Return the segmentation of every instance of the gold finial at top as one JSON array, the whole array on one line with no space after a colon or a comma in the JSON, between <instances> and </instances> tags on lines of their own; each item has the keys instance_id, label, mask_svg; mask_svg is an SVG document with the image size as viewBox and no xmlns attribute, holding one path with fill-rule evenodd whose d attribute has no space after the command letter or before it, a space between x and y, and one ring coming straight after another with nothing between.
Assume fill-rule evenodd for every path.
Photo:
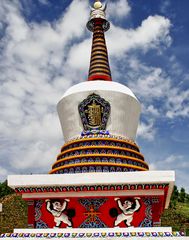
<instances>
[{"instance_id":1,"label":"gold finial at top","mask_svg":"<svg viewBox=\"0 0 189 240\"><path fill-rule=\"evenodd\" d=\"M93 32L95 23L95 19L99 19L103 20L102 23L103 30L106 31L109 29L110 25L108 21L106 19L106 15L105 10L106 12L107 1L104 2L106 3L102 3L101 0L95 0L93 6L92 4L90 15L90 19L87 24L87 28L91 31Z\"/></svg>"},{"instance_id":2,"label":"gold finial at top","mask_svg":"<svg viewBox=\"0 0 189 240\"><path fill-rule=\"evenodd\" d=\"M95 0L95 1L91 9L90 19L100 18L105 19L106 19L106 15L105 12L106 8L106 4L102 4L100 0Z\"/></svg>"},{"instance_id":3,"label":"gold finial at top","mask_svg":"<svg viewBox=\"0 0 189 240\"><path fill-rule=\"evenodd\" d=\"M96 0L93 6L95 9L98 9L102 7L102 2L101 4L100 0Z\"/></svg>"}]
</instances>

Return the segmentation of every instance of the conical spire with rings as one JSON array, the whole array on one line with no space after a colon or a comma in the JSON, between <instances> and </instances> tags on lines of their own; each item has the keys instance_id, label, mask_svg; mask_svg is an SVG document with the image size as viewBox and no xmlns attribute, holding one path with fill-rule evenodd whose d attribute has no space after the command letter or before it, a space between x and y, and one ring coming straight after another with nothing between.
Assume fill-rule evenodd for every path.
<instances>
[{"instance_id":1,"label":"conical spire with rings","mask_svg":"<svg viewBox=\"0 0 189 240\"><path fill-rule=\"evenodd\" d=\"M87 28L94 33L93 34L92 46L90 63L88 79L90 81L95 80L99 80L112 81L111 74L108 57L108 53L105 40L104 32L108 30L110 26L110 23L106 20L106 16L105 12L106 8L106 4L102 4L100 0L96 0L91 9L90 19L87 24Z\"/></svg>"}]
</instances>

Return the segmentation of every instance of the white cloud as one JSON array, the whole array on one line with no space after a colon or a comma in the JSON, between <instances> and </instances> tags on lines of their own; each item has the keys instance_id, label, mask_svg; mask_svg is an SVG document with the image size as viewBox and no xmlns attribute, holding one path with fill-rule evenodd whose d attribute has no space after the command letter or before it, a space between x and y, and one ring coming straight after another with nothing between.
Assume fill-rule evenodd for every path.
<instances>
[{"instance_id":1,"label":"white cloud","mask_svg":"<svg viewBox=\"0 0 189 240\"><path fill-rule=\"evenodd\" d=\"M171 25L170 21L166 18L161 16L155 15L157 16L150 16L142 22L141 26L135 29L130 29L126 30L120 27L117 27L112 24L111 27L111 31L107 32L107 39L109 50L110 55L117 56L122 56L127 52L130 50L138 48L144 50L142 51L146 51L153 48L157 48L162 44L164 44L164 46L169 46L171 43L171 38L169 34Z\"/></svg>"},{"instance_id":2,"label":"white cloud","mask_svg":"<svg viewBox=\"0 0 189 240\"><path fill-rule=\"evenodd\" d=\"M165 14L169 11L170 5L171 5L170 0L164 0L161 5L160 7L160 11L164 14Z\"/></svg>"},{"instance_id":3,"label":"white cloud","mask_svg":"<svg viewBox=\"0 0 189 240\"><path fill-rule=\"evenodd\" d=\"M166 114L167 117L170 118L179 117L177 116L187 117L189 114L189 90L182 90L178 88L173 88L169 93L167 104L167 108L168 110Z\"/></svg>"},{"instance_id":4,"label":"white cloud","mask_svg":"<svg viewBox=\"0 0 189 240\"><path fill-rule=\"evenodd\" d=\"M110 58L122 59L129 50L136 49L140 49L144 51L154 48L158 48L162 43L166 46L170 45L171 39L169 33L170 27L171 25L169 20L163 17L159 16L151 16L142 22L141 26L135 29L131 29L127 30L123 28L111 24L111 31L106 32L106 37ZM89 58L91 39L86 39L78 44L73 45L68 55L68 59L67 63L72 67L76 69L84 71L84 70L88 69L89 63ZM151 31L148 30L151 29Z\"/></svg>"},{"instance_id":5,"label":"white cloud","mask_svg":"<svg viewBox=\"0 0 189 240\"><path fill-rule=\"evenodd\" d=\"M107 14L108 19L112 17L114 20L121 19L125 17L130 13L131 9L130 5L129 5L127 0L116 0L112 1L108 3Z\"/></svg>"},{"instance_id":6,"label":"white cloud","mask_svg":"<svg viewBox=\"0 0 189 240\"><path fill-rule=\"evenodd\" d=\"M128 78L127 79L129 87L133 90L136 95L141 99L143 104L143 108L142 112L147 116L154 117L166 117L172 119L176 117L188 117L189 113L189 89L183 89L180 84L175 84L171 76L166 73L162 68L156 67L148 66L135 57L131 56L127 63L129 64L129 68L127 65L127 74ZM161 102L161 108L158 108L154 105L156 101ZM188 81L188 76L189 75L185 74L185 81ZM173 74L178 74L178 68L175 73Z\"/></svg>"},{"instance_id":7,"label":"white cloud","mask_svg":"<svg viewBox=\"0 0 189 240\"><path fill-rule=\"evenodd\" d=\"M4 137L0 139L1 145L5 144L6 148L1 153L1 162L5 168L1 170L1 180L9 171L26 173L35 172L48 172L51 166L60 150L61 134L61 129L56 112L56 104L64 92L75 80L73 75L66 75L65 67L70 68L66 61L66 53L69 52L70 45L70 41L77 40L84 36L85 30L85 24L88 13L87 2L73 1L65 13L58 21L51 23L46 22L38 23L27 23L20 12L21 7L14 2L1 1L0 5L2 13L6 8L6 18L2 18L2 24L6 23L5 34L2 42L2 57L0 61L1 74L0 81L1 86L0 91L0 106L1 110L0 129L0 134ZM82 16L78 15L78 9ZM6 155L6 161L4 160Z\"/></svg>"},{"instance_id":8,"label":"white cloud","mask_svg":"<svg viewBox=\"0 0 189 240\"><path fill-rule=\"evenodd\" d=\"M146 123L142 122L139 125L137 132L137 137L139 137L143 139L149 140L150 141L154 139L156 131L154 126L153 121L150 121Z\"/></svg>"},{"instance_id":9,"label":"white cloud","mask_svg":"<svg viewBox=\"0 0 189 240\"><path fill-rule=\"evenodd\" d=\"M45 5L49 5L49 1L47 0L38 0L41 4Z\"/></svg>"},{"instance_id":10,"label":"white cloud","mask_svg":"<svg viewBox=\"0 0 189 240\"><path fill-rule=\"evenodd\" d=\"M179 188L181 187L185 187L187 193L189 190L188 170L189 166L188 159L184 159L186 158L182 155L174 154L170 154L172 155L169 155L163 159L162 158L161 156L155 156L154 158L154 162L153 162L149 165L149 169L152 170L166 170L175 171L176 175L175 183ZM151 160L152 162L152 159Z\"/></svg>"},{"instance_id":11,"label":"white cloud","mask_svg":"<svg viewBox=\"0 0 189 240\"><path fill-rule=\"evenodd\" d=\"M189 193L189 186L188 173L187 171L179 170L177 168L176 173L176 183L175 183L178 187L179 188L184 187L186 192Z\"/></svg>"},{"instance_id":12,"label":"white cloud","mask_svg":"<svg viewBox=\"0 0 189 240\"><path fill-rule=\"evenodd\" d=\"M161 68L152 67L150 66L146 66L137 61L135 61L135 65L133 67L133 64L131 65L132 69L130 78L136 79L134 83L132 80L129 82L129 86L133 89L134 89L137 96L144 98L146 102L151 101L155 98L160 98L165 97L165 95L170 88L170 80L165 74Z\"/></svg>"},{"instance_id":13,"label":"white cloud","mask_svg":"<svg viewBox=\"0 0 189 240\"><path fill-rule=\"evenodd\" d=\"M34 142L33 143L28 141L28 142L27 146L22 146L21 144L19 150L17 149L13 150L12 153L11 165L15 170L16 171L21 171L25 170L37 173L41 172L46 173L51 170L51 166L56 160L57 151L58 146L52 146L44 141L39 141ZM20 156L24 156L23 157L22 159L17 158Z\"/></svg>"},{"instance_id":14,"label":"white cloud","mask_svg":"<svg viewBox=\"0 0 189 240\"><path fill-rule=\"evenodd\" d=\"M6 180L7 179L7 175L8 173L7 169L5 169L1 167L0 170L0 176L1 176L0 180Z\"/></svg>"},{"instance_id":15,"label":"white cloud","mask_svg":"<svg viewBox=\"0 0 189 240\"><path fill-rule=\"evenodd\" d=\"M152 163L150 163L149 166L149 170L152 171L156 171L157 169L156 165Z\"/></svg>"},{"instance_id":16,"label":"white cloud","mask_svg":"<svg viewBox=\"0 0 189 240\"><path fill-rule=\"evenodd\" d=\"M153 105L149 104L151 105L145 106L143 104L142 113L146 115L148 114L153 116L154 117L158 117L160 114L157 108L156 109Z\"/></svg>"},{"instance_id":17,"label":"white cloud","mask_svg":"<svg viewBox=\"0 0 189 240\"><path fill-rule=\"evenodd\" d=\"M91 46L92 42L91 39L86 39L79 44L77 44L73 45L68 55L66 64L67 64L73 69L81 71L87 72L87 71L89 67L90 56Z\"/></svg>"},{"instance_id":18,"label":"white cloud","mask_svg":"<svg viewBox=\"0 0 189 240\"><path fill-rule=\"evenodd\" d=\"M182 155L176 154L172 154L170 155L169 155L163 159L162 158L161 156L158 156L159 159L158 160L156 156L156 158L155 163L153 163L156 169L163 170L168 170L183 171L183 175L185 171L185 170L189 168L189 164L188 159L184 159L186 158Z\"/></svg>"},{"instance_id":19,"label":"white cloud","mask_svg":"<svg viewBox=\"0 0 189 240\"><path fill-rule=\"evenodd\" d=\"M183 156L181 155L171 155L169 156L163 161L167 164L174 164L175 162L179 162L178 161L183 159Z\"/></svg>"}]
</instances>

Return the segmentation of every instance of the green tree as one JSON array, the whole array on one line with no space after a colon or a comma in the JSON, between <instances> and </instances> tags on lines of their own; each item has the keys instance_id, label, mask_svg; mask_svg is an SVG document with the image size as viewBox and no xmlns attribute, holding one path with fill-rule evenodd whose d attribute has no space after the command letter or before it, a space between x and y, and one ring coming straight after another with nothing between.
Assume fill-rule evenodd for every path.
<instances>
[{"instance_id":1,"label":"green tree","mask_svg":"<svg viewBox=\"0 0 189 240\"><path fill-rule=\"evenodd\" d=\"M186 194L185 199L186 203L189 204L189 194Z\"/></svg>"},{"instance_id":2,"label":"green tree","mask_svg":"<svg viewBox=\"0 0 189 240\"><path fill-rule=\"evenodd\" d=\"M184 188L182 187L179 194L179 202L180 202L184 203L185 201L186 193Z\"/></svg>"},{"instance_id":3,"label":"green tree","mask_svg":"<svg viewBox=\"0 0 189 240\"><path fill-rule=\"evenodd\" d=\"M171 200L176 201L178 201L179 193L177 186L175 184L172 195Z\"/></svg>"},{"instance_id":4,"label":"green tree","mask_svg":"<svg viewBox=\"0 0 189 240\"><path fill-rule=\"evenodd\" d=\"M2 183L0 183L0 198L7 195L14 193L14 190L10 188L7 184L7 180Z\"/></svg>"},{"instance_id":5,"label":"green tree","mask_svg":"<svg viewBox=\"0 0 189 240\"><path fill-rule=\"evenodd\" d=\"M179 192L177 187L178 186L174 185L173 193L172 194L170 204L170 208L171 208L175 209L176 207L176 205L178 201Z\"/></svg>"}]
</instances>

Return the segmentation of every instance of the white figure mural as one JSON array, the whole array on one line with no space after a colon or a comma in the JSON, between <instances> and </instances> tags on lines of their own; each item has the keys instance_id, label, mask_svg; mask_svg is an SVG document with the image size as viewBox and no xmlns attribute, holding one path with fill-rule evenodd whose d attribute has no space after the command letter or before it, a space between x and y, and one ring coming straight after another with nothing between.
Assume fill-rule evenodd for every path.
<instances>
[{"instance_id":1,"label":"white figure mural","mask_svg":"<svg viewBox=\"0 0 189 240\"><path fill-rule=\"evenodd\" d=\"M140 205L141 207L139 200L140 199L139 197L135 197L133 202L133 199L127 199L122 203L120 199L121 198L116 198L113 200L117 201L118 205L118 206L122 212L122 213L118 215L115 221L114 226L117 227L120 223L124 221L127 226L130 227L133 220L133 215L138 209L139 211Z\"/></svg>"},{"instance_id":2,"label":"white figure mural","mask_svg":"<svg viewBox=\"0 0 189 240\"><path fill-rule=\"evenodd\" d=\"M67 199L64 199L64 202L62 203L58 200L53 200L47 199L46 202L46 207L49 212L54 216L54 220L55 224L56 224L54 228L59 228L62 222L68 225L66 226L68 227L72 227L72 223L69 219L67 215L64 213L62 213L66 210L68 202L71 200Z\"/></svg>"}]
</instances>

